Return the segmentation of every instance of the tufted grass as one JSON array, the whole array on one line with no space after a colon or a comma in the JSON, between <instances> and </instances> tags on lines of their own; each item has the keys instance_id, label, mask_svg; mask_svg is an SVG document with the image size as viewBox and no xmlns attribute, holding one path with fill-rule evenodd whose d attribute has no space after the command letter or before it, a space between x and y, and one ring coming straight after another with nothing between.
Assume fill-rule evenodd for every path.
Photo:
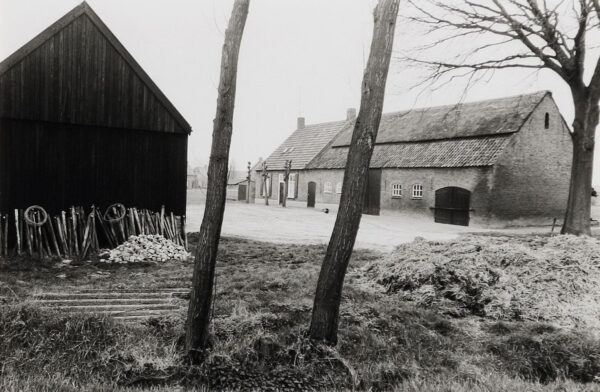
<instances>
[{"instance_id":1,"label":"tufted grass","mask_svg":"<svg viewBox=\"0 0 600 392\"><path fill-rule=\"evenodd\" d=\"M227 390L294 390L451 391L600 391L595 381L600 369L600 341L583 330L559 328L550 324L530 321L499 321L473 316L453 318L405 302L364 280L364 269L384 255L365 251L355 252L345 284L338 347L331 348L313 344L306 337L316 279L325 249L321 246L278 245L230 238L223 241L217 271L217 288L210 350L204 365L198 368L190 368L184 360L182 342L185 308L168 318L152 319L147 323L126 325L92 315L72 316L41 310L23 301L12 301L0 309L0 391L134 391ZM124 285L131 288L150 282L161 282L166 273L183 281L188 278L191 264L141 266L122 266L115 270L114 281L93 281L93 287ZM13 267L0 275L0 280L7 293L32 284L26 281L27 273ZM56 270L31 264L29 272L42 286L46 275L52 288L66 283L55 279ZM84 273L74 267L67 283L84 288L88 283ZM80 268L107 268L93 265Z\"/></svg>"}]
</instances>

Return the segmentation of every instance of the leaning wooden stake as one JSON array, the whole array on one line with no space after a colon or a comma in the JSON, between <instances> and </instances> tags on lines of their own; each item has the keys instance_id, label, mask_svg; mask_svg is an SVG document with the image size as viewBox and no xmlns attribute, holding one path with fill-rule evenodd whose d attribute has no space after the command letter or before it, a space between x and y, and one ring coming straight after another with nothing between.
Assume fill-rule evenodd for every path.
<instances>
[{"instance_id":1,"label":"leaning wooden stake","mask_svg":"<svg viewBox=\"0 0 600 392\"><path fill-rule=\"evenodd\" d=\"M19 212L16 208L15 211L15 226L16 230L17 250L17 254L20 256L22 252L21 241L21 237L19 219Z\"/></svg>"},{"instance_id":2,"label":"leaning wooden stake","mask_svg":"<svg viewBox=\"0 0 600 392\"><path fill-rule=\"evenodd\" d=\"M6 258L8 255L8 231L9 223L8 225L9 217L10 216L6 215L4 217L4 253Z\"/></svg>"},{"instance_id":3,"label":"leaning wooden stake","mask_svg":"<svg viewBox=\"0 0 600 392\"><path fill-rule=\"evenodd\" d=\"M60 251L57 239L52 222L52 218L48 217L47 226L47 230L49 231L52 242L56 251L56 255L59 257L62 257Z\"/></svg>"},{"instance_id":4,"label":"leaning wooden stake","mask_svg":"<svg viewBox=\"0 0 600 392\"><path fill-rule=\"evenodd\" d=\"M374 11L374 29L370 54L363 78L360 110L356 121L348 154L344 177L341 198L336 221L318 279L309 334L312 339L320 340L333 345L337 344L337 333L341 298L344 279L360 223L370 162L375 143L381 117L385 91L385 87L390 61L399 4L399 0L380 0Z\"/></svg>"},{"instance_id":5,"label":"leaning wooden stake","mask_svg":"<svg viewBox=\"0 0 600 392\"><path fill-rule=\"evenodd\" d=\"M208 182L206 206L202 223L200 228L198 246L196 252L193 275L191 297L189 303L186 331L186 347L191 363L200 363L203 359L208 340L210 308L212 303L216 257L220 236L226 197L227 171L232 131L232 125L235 99L237 67L240 46L249 6L249 0L236 0L225 36L221 64L221 75L219 85L216 115L213 125L213 137L208 172Z\"/></svg>"},{"instance_id":6,"label":"leaning wooden stake","mask_svg":"<svg viewBox=\"0 0 600 392\"><path fill-rule=\"evenodd\" d=\"M67 244L65 238L64 230L62 226L61 221L59 217L55 217L54 219L55 221L55 225L57 229L58 240L63 250L63 254L67 257L69 256L69 252Z\"/></svg>"},{"instance_id":7,"label":"leaning wooden stake","mask_svg":"<svg viewBox=\"0 0 600 392\"><path fill-rule=\"evenodd\" d=\"M1 215L0 213L0 257L5 257L4 252L4 215Z\"/></svg>"}]
</instances>

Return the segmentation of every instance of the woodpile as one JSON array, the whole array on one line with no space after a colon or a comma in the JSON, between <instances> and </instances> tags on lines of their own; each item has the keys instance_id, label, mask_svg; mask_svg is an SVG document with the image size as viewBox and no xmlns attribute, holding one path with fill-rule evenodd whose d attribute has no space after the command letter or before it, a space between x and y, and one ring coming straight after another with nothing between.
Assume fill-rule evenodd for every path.
<instances>
[{"instance_id":1,"label":"woodpile","mask_svg":"<svg viewBox=\"0 0 600 392\"><path fill-rule=\"evenodd\" d=\"M145 209L127 208L121 204L113 204L103 213L93 205L87 213L83 207L72 207L67 211L62 211L59 215L52 217L40 206L31 206L24 210L14 210L13 222L9 223L11 216L0 214L0 257L9 257L9 243L17 256L27 255L41 259L54 257L83 259L99 253L101 246L113 249L124 243L132 236L158 235L174 244L187 250L187 238L185 230L185 216L176 216L172 213L166 213L164 205L158 213Z\"/></svg>"},{"instance_id":2,"label":"woodpile","mask_svg":"<svg viewBox=\"0 0 600 392\"><path fill-rule=\"evenodd\" d=\"M109 252L107 258L104 258L102 254L99 260L115 263L155 262L164 262L168 260L187 260L190 256L183 246L178 245L159 234L155 234L143 235L131 236L128 240Z\"/></svg>"}]
</instances>

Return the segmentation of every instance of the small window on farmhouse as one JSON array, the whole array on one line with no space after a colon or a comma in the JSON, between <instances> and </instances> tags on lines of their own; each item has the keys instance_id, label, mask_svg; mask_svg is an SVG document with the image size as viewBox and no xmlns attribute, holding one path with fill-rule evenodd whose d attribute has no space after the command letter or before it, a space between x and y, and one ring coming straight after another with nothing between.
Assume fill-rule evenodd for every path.
<instances>
[{"instance_id":1,"label":"small window on farmhouse","mask_svg":"<svg viewBox=\"0 0 600 392\"><path fill-rule=\"evenodd\" d=\"M341 194L342 192L342 184L343 183L340 182L336 183L336 192L337 194Z\"/></svg>"},{"instance_id":2,"label":"small window on farmhouse","mask_svg":"<svg viewBox=\"0 0 600 392\"><path fill-rule=\"evenodd\" d=\"M291 174L289 175L288 182L288 199L294 199L296 196L296 174Z\"/></svg>"},{"instance_id":3,"label":"small window on farmhouse","mask_svg":"<svg viewBox=\"0 0 600 392\"><path fill-rule=\"evenodd\" d=\"M332 183L330 182L325 182L324 185L324 193L332 193Z\"/></svg>"},{"instance_id":4,"label":"small window on farmhouse","mask_svg":"<svg viewBox=\"0 0 600 392\"><path fill-rule=\"evenodd\" d=\"M401 198L402 196L402 188L401 184L392 184L392 198Z\"/></svg>"},{"instance_id":5,"label":"small window on farmhouse","mask_svg":"<svg viewBox=\"0 0 600 392\"><path fill-rule=\"evenodd\" d=\"M423 185L421 184L414 184L412 187L412 198L415 199L421 199L423 196Z\"/></svg>"},{"instance_id":6,"label":"small window on farmhouse","mask_svg":"<svg viewBox=\"0 0 600 392\"><path fill-rule=\"evenodd\" d=\"M545 113L544 125L545 129L549 129L550 121L549 113Z\"/></svg>"}]
</instances>

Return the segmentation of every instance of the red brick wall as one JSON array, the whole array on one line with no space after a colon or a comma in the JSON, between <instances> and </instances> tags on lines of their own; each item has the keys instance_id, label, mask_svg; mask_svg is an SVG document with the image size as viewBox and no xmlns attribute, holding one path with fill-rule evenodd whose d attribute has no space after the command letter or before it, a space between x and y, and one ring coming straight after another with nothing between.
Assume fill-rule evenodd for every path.
<instances>
[{"instance_id":1,"label":"red brick wall","mask_svg":"<svg viewBox=\"0 0 600 392\"><path fill-rule=\"evenodd\" d=\"M519 133L515 136L494 167L490 193L490 215L491 219L512 220L516 221L536 219L538 223L551 223L554 216L562 220L567 203L572 155L572 143L570 135L552 98L547 96L529 118ZM549 113L549 128L545 129L545 113Z\"/></svg>"},{"instance_id":2,"label":"red brick wall","mask_svg":"<svg viewBox=\"0 0 600 392\"><path fill-rule=\"evenodd\" d=\"M427 168L383 169L382 174L381 201L382 213L395 212L414 212L427 214L433 220L433 211L430 207L435 206L435 190L450 186L463 188L472 192L471 199L471 207L474 211L471 215L472 221L476 223L480 214L486 214L487 192L483 194L474 191L482 182L487 183L491 169L487 168L469 167L471 168ZM423 199L412 199L412 184L423 184ZM402 184L402 198L397 198L392 197L392 184Z\"/></svg>"}]
</instances>

